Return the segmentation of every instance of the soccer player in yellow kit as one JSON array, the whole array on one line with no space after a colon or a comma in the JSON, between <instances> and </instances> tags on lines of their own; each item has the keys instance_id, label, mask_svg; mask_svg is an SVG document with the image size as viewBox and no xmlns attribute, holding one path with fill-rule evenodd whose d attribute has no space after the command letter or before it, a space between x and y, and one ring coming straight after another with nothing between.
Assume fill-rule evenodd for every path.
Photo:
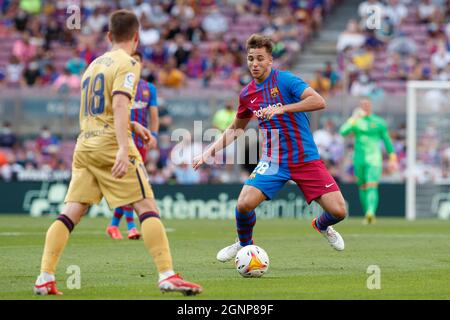
<instances>
[{"instance_id":1,"label":"soccer player in yellow kit","mask_svg":"<svg viewBox=\"0 0 450 320\"><path fill-rule=\"evenodd\" d=\"M69 238L70 233L91 205L100 201L104 195L110 207L116 207L131 204L139 216L142 234L146 248L152 257L159 273L158 286L162 292L177 291L187 295L201 293L202 286L186 281L173 271L172 260L168 241L163 224L160 219L153 192L146 178L146 174L141 157L132 139L132 131L147 142L152 140L150 131L137 123L129 120L130 109L140 76L140 65L130 56L137 48L139 37L139 21L133 12L119 9L110 16L108 37L112 44L112 49L92 62L82 77L80 109L80 123L81 131L78 138L73 158L72 177L65 200L65 206L61 214L47 231L41 266L41 272L35 283L34 292L39 295L62 294L56 287L55 272L60 257Z\"/></svg>"}]
</instances>

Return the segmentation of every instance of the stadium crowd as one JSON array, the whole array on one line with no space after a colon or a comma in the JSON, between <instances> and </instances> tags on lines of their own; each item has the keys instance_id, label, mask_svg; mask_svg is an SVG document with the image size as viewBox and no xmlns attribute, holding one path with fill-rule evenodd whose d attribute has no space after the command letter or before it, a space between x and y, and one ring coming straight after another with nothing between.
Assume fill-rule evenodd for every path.
<instances>
[{"instance_id":1,"label":"stadium crowd","mask_svg":"<svg viewBox=\"0 0 450 320\"><path fill-rule=\"evenodd\" d=\"M212 86L233 88L249 80L242 56L245 37L251 32L262 32L273 37L275 43L274 54L278 65L288 64L310 36L319 30L324 16L338 0L268 1L260 0L232 0L216 1L212 0L192 1L175 0L155 1L129 0L106 1L88 0L83 1L73 0L1 0L0 35L2 39L0 58L0 84L7 87L36 86L52 87L56 91L67 87L75 93L79 90L81 76L86 66L109 47L105 36L109 13L116 8L125 8L133 10L141 21L140 42L144 60L143 77L159 86L177 89L193 86L198 88ZM67 10L70 5L77 5L81 10L79 29L70 27L71 20Z\"/></svg>"},{"instance_id":2,"label":"stadium crowd","mask_svg":"<svg viewBox=\"0 0 450 320\"><path fill-rule=\"evenodd\" d=\"M339 36L337 42L338 64L338 73L343 81L345 90L355 96L370 94L376 97L385 93L405 93L407 80L433 80L448 81L450 77L450 2L446 0L365 0L359 6L357 16L348 22L347 27ZM368 7L374 8L380 14L378 23L374 17L374 10Z\"/></svg>"},{"instance_id":3,"label":"stadium crowd","mask_svg":"<svg viewBox=\"0 0 450 320\"><path fill-rule=\"evenodd\" d=\"M189 88L199 91L203 88L224 88L238 90L250 80L243 56L245 39L251 32L263 32L274 39L274 55L277 68L289 66L308 40L320 31L324 18L340 0L240 0L162 1L118 0L114 1L80 0L0 0L0 88L34 87L50 88L54 91L79 93L81 76L87 65L108 48L105 35L109 12L116 8L131 8L139 16L141 23L141 51L144 55L142 76L162 88ZM450 0L367 0L360 4L357 18L348 22L347 29L337 38L337 63L329 62L308 82L322 94L341 94L346 91L356 96L370 94L376 97L386 93L404 92L405 80L450 80ZM69 173L74 142L59 139L46 127L34 138L17 137L10 123L5 122L0 133L0 178L7 181L16 179L25 172L59 171ZM167 109L161 108L161 131L158 151L150 151L146 166L152 183L210 183L243 182L251 167L245 166L220 165L203 168L195 173L188 164L174 164L171 158L172 149L185 147L198 150L202 145L176 146L170 139L170 129L174 127ZM337 123L327 122L324 127L314 133L321 154L335 177L341 181L353 181L351 154L352 148L336 132ZM428 135L419 138L418 156L425 168L437 168L426 179L448 179L450 175L450 146L435 148ZM403 180L405 165L405 130L404 126L390 129L401 169L397 176L384 175L385 180ZM377 6L382 13L381 28L374 30L368 29L366 16L368 4ZM81 9L81 28L73 30L66 28L69 5L78 5ZM231 115L222 109L212 120L215 127L222 130Z\"/></svg>"}]
</instances>

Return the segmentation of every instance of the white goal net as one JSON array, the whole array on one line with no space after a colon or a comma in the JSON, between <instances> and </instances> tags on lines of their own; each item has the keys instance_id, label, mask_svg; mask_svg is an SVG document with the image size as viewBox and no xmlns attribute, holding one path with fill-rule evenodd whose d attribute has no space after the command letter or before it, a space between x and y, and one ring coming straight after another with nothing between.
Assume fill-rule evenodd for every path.
<instances>
[{"instance_id":1,"label":"white goal net","mask_svg":"<svg viewBox=\"0 0 450 320\"><path fill-rule=\"evenodd\" d=\"M407 158L406 193L406 219L411 220L418 218L437 217L443 219L450 219L450 81L409 81L408 86L407 109Z\"/></svg>"}]
</instances>

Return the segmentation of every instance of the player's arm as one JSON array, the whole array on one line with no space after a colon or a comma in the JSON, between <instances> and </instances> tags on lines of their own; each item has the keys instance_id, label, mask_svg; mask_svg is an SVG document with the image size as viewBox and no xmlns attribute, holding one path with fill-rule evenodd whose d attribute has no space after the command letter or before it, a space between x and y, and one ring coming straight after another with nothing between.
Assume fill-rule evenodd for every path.
<instances>
[{"instance_id":1,"label":"player's arm","mask_svg":"<svg viewBox=\"0 0 450 320\"><path fill-rule=\"evenodd\" d=\"M120 62L114 75L112 87L112 107L114 119L114 124L116 137L119 149L116 155L116 159L112 169L112 175L116 178L122 178L127 173L128 169L129 161L128 157L129 153L129 140L128 131L130 112L129 108L130 100L134 97L137 81L139 78L140 72L138 64L133 64L132 61L123 61L125 62Z\"/></svg>"},{"instance_id":2,"label":"player's arm","mask_svg":"<svg viewBox=\"0 0 450 320\"><path fill-rule=\"evenodd\" d=\"M252 118L240 118L237 116L234 120L232 124L223 132L219 139L216 140L203 154L198 156L193 159L193 167L195 170L199 168L208 159L214 156L218 152L225 148L231 143L242 135L249 122Z\"/></svg>"},{"instance_id":3,"label":"player's arm","mask_svg":"<svg viewBox=\"0 0 450 320\"><path fill-rule=\"evenodd\" d=\"M112 100L112 106L114 118L114 124L116 137L119 149L116 155L116 159L113 167L111 171L114 178L122 178L126 173L128 169L128 158L129 150L128 131L129 111L128 106L130 99L127 95L123 94L114 94Z\"/></svg>"},{"instance_id":4,"label":"player's arm","mask_svg":"<svg viewBox=\"0 0 450 320\"><path fill-rule=\"evenodd\" d=\"M358 120L362 117L366 115L366 113L359 107L358 107L354 109L354 110L351 117L342 125L339 131L342 136L346 136L354 132L355 127Z\"/></svg>"},{"instance_id":5,"label":"player's arm","mask_svg":"<svg viewBox=\"0 0 450 320\"><path fill-rule=\"evenodd\" d=\"M155 139L155 145L152 147L156 148L159 129L159 115L157 97L157 90L155 86L153 85L149 85L150 93L149 109L150 111L150 130L152 135Z\"/></svg>"},{"instance_id":6,"label":"player's arm","mask_svg":"<svg viewBox=\"0 0 450 320\"><path fill-rule=\"evenodd\" d=\"M398 163L397 158L394 147L392 143L392 141L389 135L387 125L383 123L381 131L381 139L382 139L389 157L389 169L392 173L392 171L397 171L398 169Z\"/></svg>"}]
</instances>

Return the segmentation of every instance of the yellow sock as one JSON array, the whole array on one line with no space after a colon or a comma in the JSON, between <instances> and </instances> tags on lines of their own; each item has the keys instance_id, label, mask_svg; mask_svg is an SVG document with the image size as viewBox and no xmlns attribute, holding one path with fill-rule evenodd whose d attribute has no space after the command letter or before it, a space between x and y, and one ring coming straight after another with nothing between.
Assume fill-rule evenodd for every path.
<instances>
[{"instance_id":1,"label":"yellow sock","mask_svg":"<svg viewBox=\"0 0 450 320\"><path fill-rule=\"evenodd\" d=\"M163 225L159 218L150 217L144 220L141 225L141 231L145 245L150 254L151 255L159 273L165 272L173 269L172 259L171 255L167 236Z\"/></svg>"},{"instance_id":2,"label":"yellow sock","mask_svg":"<svg viewBox=\"0 0 450 320\"><path fill-rule=\"evenodd\" d=\"M50 227L47 232L46 237L45 245L41 265L41 272L46 272L51 274L55 274L56 267L59 261L61 255L69 238L70 233L68 229L64 223L57 219Z\"/></svg>"}]
</instances>

